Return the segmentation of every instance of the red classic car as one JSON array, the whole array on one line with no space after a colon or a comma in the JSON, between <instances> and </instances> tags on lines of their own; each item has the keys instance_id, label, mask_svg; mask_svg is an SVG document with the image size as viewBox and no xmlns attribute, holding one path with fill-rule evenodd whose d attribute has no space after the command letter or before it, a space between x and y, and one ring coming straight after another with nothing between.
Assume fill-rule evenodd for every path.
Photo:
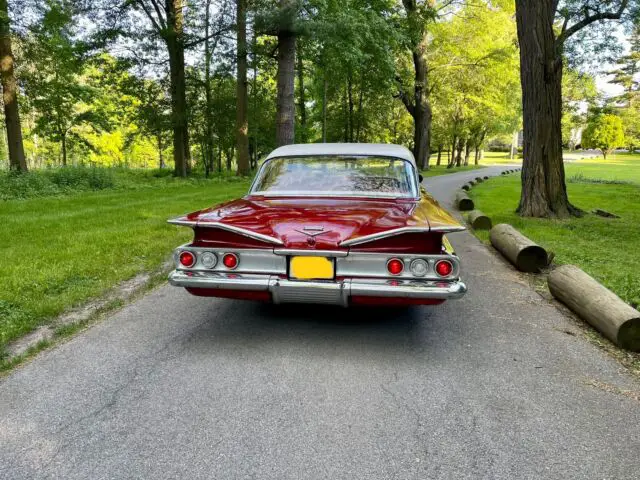
<instances>
[{"instance_id":1,"label":"red classic car","mask_svg":"<svg viewBox=\"0 0 640 480\"><path fill-rule=\"evenodd\" d=\"M269 155L260 168L247 195L240 199L172 219L169 223L194 228L194 241L175 250L176 269L169 276L170 284L186 288L193 295L268 301L276 303L318 303L348 306L357 304L388 305L435 304L462 297L467 289L459 277L460 263L444 234L465 229L420 186L420 177L412 153L402 146L379 144L306 144L280 147Z\"/></svg>"}]
</instances>

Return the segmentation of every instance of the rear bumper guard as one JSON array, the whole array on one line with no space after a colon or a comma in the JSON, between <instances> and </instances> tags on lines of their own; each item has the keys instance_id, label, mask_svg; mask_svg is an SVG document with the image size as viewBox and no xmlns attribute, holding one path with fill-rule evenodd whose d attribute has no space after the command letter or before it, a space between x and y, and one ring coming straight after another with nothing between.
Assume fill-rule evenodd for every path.
<instances>
[{"instance_id":1,"label":"rear bumper guard","mask_svg":"<svg viewBox=\"0 0 640 480\"><path fill-rule=\"evenodd\" d=\"M348 306L350 297L354 296L390 298L433 299L449 300L461 298L467 291L466 285L461 281L396 280L376 279L346 279L339 281L324 282L318 281L297 281L285 279L272 275L233 274L210 272L192 272L176 270L169 274L169 284L176 286L190 288L222 289L250 291L270 291L274 303L321 303Z\"/></svg>"}]
</instances>

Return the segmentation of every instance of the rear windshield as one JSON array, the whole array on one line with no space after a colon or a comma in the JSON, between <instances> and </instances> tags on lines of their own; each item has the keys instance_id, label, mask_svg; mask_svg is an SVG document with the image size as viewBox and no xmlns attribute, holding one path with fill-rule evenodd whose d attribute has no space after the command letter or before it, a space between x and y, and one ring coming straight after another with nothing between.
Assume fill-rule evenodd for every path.
<instances>
[{"instance_id":1,"label":"rear windshield","mask_svg":"<svg viewBox=\"0 0 640 480\"><path fill-rule=\"evenodd\" d=\"M349 196L402 197L414 198L418 196L416 188L415 176L412 165L407 161L400 159L377 157L359 157L320 156L316 157L296 157L276 158L267 161L260 170L250 193L257 195L268 195Z\"/></svg>"}]
</instances>

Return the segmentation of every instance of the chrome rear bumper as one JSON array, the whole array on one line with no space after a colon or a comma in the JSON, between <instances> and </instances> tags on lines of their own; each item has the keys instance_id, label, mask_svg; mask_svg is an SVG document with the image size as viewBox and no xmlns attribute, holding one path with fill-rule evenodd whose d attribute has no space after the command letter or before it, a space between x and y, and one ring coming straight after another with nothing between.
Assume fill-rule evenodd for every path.
<instances>
[{"instance_id":1,"label":"chrome rear bumper","mask_svg":"<svg viewBox=\"0 0 640 480\"><path fill-rule=\"evenodd\" d=\"M171 285L190 288L221 289L251 291L270 291L274 303L318 303L348 306L350 297L355 296L385 298L400 298L446 300L461 298L467 291L466 285L460 281L395 280L375 279L347 279L340 281L323 282L319 281L295 281L284 279L271 275L232 274L212 272L188 272L176 270L169 274L169 281Z\"/></svg>"}]
</instances>

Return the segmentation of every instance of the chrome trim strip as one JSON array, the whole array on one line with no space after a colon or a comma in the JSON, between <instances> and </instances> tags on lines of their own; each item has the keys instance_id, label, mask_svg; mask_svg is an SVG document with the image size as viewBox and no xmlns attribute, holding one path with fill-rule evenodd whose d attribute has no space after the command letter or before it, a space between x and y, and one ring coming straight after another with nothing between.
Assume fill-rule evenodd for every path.
<instances>
[{"instance_id":1,"label":"chrome trim strip","mask_svg":"<svg viewBox=\"0 0 640 480\"><path fill-rule=\"evenodd\" d=\"M174 218L176 219L171 219L167 220L167 223L175 225L193 227L197 226L197 222L196 221L192 221L182 220L179 218Z\"/></svg>"},{"instance_id":2,"label":"chrome trim strip","mask_svg":"<svg viewBox=\"0 0 640 480\"><path fill-rule=\"evenodd\" d=\"M174 270L169 275L168 279L170 284L174 286L196 288L206 288L235 290L266 291L269 287L269 275L259 275L229 274L214 272L187 272L178 270Z\"/></svg>"},{"instance_id":3,"label":"chrome trim strip","mask_svg":"<svg viewBox=\"0 0 640 480\"><path fill-rule=\"evenodd\" d=\"M430 227L401 227L399 228L385 231L350 239L345 240L340 243L340 246L350 246L359 245L363 243L367 243L372 241L386 238L406 233L426 233L430 231Z\"/></svg>"},{"instance_id":4,"label":"chrome trim strip","mask_svg":"<svg viewBox=\"0 0 640 480\"><path fill-rule=\"evenodd\" d=\"M461 281L445 282L419 280L405 281L395 281L368 279L348 279L342 282L304 282L287 280L270 275L245 275L202 272L192 272L174 271L169 274L169 283L175 286L193 288L206 288L253 291L270 291L274 303L324 303L348 306L350 296L362 296L392 298L433 299L460 299L467 291L466 285Z\"/></svg>"},{"instance_id":5,"label":"chrome trim strip","mask_svg":"<svg viewBox=\"0 0 640 480\"><path fill-rule=\"evenodd\" d=\"M345 257L349 254L348 251L319 250L292 249L274 249L273 252L274 254L284 256L310 256L333 257Z\"/></svg>"},{"instance_id":6,"label":"chrome trim strip","mask_svg":"<svg viewBox=\"0 0 640 480\"><path fill-rule=\"evenodd\" d=\"M167 223L183 226L203 228L218 228L242 235L251 238L263 241L277 245L283 245L284 243L280 240L276 238L239 227L234 226L218 222L205 222L180 220L182 219L179 218L167 220Z\"/></svg>"},{"instance_id":7,"label":"chrome trim strip","mask_svg":"<svg viewBox=\"0 0 640 480\"><path fill-rule=\"evenodd\" d=\"M465 231L467 227L461 226L438 226L430 228L432 232L449 233Z\"/></svg>"},{"instance_id":8,"label":"chrome trim strip","mask_svg":"<svg viewBox=\"0 0 640 480\"><path fill-rule=\"evenodd\" d=\"M447 227L444 226L440 227L402 227L395 229L345 240L340 243L340 246L353 246L402 234L407 233L424 233L433 232L446 233L457 232L466 230L466 228L462 226L453 226Z\"/></svg>"},{"instance_id":9,"label":"chrome trim strip","mask_svg":"<svg viewBox=\"0 0 640 480\"><path fill-rule=\"evenodd\" d=\"M399 285L395 285L388 282L381 283L370 280L350 280L350 296L392 297L414 298L437 299L460 299L467 291L466 284L460 281L448 282L412 281L403 282Z\"/></svg>"}]
</instances>

